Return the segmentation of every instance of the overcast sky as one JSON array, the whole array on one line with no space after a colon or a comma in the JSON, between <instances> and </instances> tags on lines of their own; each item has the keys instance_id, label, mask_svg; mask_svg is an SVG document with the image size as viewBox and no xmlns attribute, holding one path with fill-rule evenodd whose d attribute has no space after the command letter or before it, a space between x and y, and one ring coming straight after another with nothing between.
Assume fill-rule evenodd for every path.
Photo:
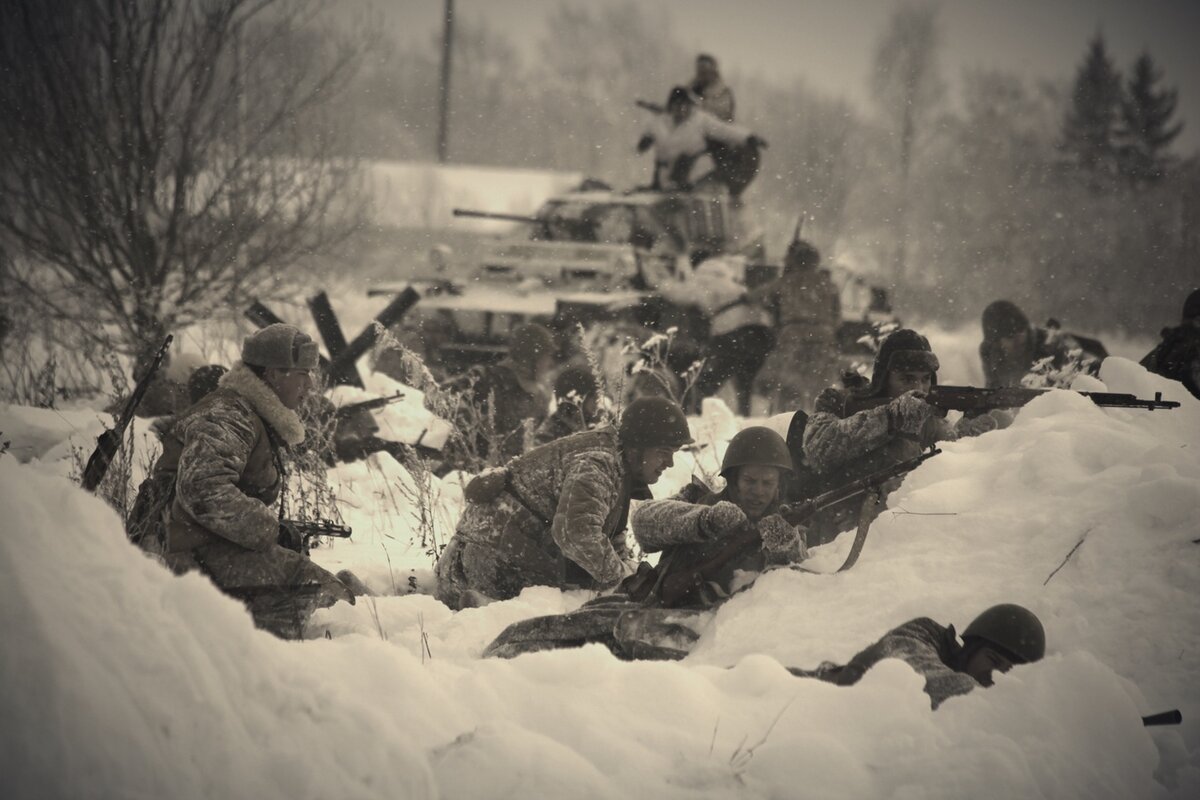
<instances>
[{"instance_id":1,"label":"overcast sky","mask_svg":"<svg viewBox=\"0 0 1200 800\"><path fill-rule=\"evenodd\" d=\"M1191 152L1200 146L1200 0L943 0L941 19L944 42L943 65L951 80L966 67L998 68L1034 77L1070 79L1082 59L1088 38L1101 29L1120 68L1125 71L1142 49L1149 49L1180 94L1178 113L1186 124L1178 143ZM668 8L676 38L688 46L717 55L725 72L758 72L787 79L801 75L815 87L866 105L868 78L874 44L898 0L641 0L646 5ZM485 20L529 54L544 34L544 17L564 0L454 0L459 16ZM389 0L400 4L407 35L425 40L438 28L443 0ZM591 6L619 0L585 0Z\"/></svg>"}]
</instances>

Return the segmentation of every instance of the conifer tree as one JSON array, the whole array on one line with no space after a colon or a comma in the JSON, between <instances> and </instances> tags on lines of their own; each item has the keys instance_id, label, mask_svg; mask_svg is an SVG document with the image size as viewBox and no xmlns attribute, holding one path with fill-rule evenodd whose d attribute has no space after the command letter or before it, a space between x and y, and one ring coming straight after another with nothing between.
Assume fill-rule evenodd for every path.
<instances>
[{"instance_id":1,"label":"conifer tree","mask_svg":"<svg viewBox=\"0 0 1200 800\"><path fill-rule=\"evenodd\" d=\"M1087 55L1077 74L1073 87L1063 133L1063 148L1081 168L1094 173L1113 173L1116 167L1118 119L1121 107L1121 79L1109 55L1102 35L1098 33L1089 44Z\"/></svg>"},{"instance_id":2,"label":"conifer tree","mask_svg":"<svg viewBox=\"0 0 1200 800\"><path fill-rule=\"evenodd\" d=\"M1172 122L1177 102L1177 90L1160 86L1163 74L1148 53L1144 52L1137 60L1127 81L1125 93L1121 101L1119 163L1122 174L1135 184L1152 183L1162 178L1170 167L1171 159L1166 150L1182 129L1182 122Z\"/></svg>"}]
</instances>

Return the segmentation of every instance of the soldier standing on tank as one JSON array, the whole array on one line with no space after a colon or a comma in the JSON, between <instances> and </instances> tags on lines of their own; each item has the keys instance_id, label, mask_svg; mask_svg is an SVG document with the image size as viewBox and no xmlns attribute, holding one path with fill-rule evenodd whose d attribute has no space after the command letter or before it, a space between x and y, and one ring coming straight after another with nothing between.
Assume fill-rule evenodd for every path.
<instances>
[{"instance_id":1,"label":"soldier standing on tank","mask_svg":"<svg viewBox=\"0 0 1200 800\"><path fill-rule=\"evenodd\" d=\"M950 697L965 694L980 686L987 687L993 685L993 672L1008 672L1013 666L1041 661L1045 653L1045 630L1039 618L1023 606L1002 603L985 610L966 627L960 644L953 626L943 626L928 618L914 619L892 630L842 666L827 662L813 670L789 669L796 676L817 678L841 686L854 685L874 665L887 658L901 659L925 678L924 691L930 696L933 709Z\"/></svg>"},{"instance_id":2,"label":"soldier standing on tank","mask_svg":"<svg viewBox=\"0 0 1200 800\"><path fill-rule=\"evenodd\" d=\"M475 478L464 491L468 503L436 567L438 600L455 609L516 597L525 587L540 585L562 588L610 589L634 570L624 534L631 500L649 498L649 489L673 463L674 452L692 441L683 411L675 402L661 398L644 398L634 401L623 413L618 427L605 426L551 442Z\"/></svg>"},{"instance_id":3,"label":"soldier standing on tank","mask_svg":"<svg viewBox=\"0 0 1200 800\"><path fill-rule=\"evenodd\" d=\"M711 55L703 53L696 57L696 72L690 87L691 92L699 99L699 107L723 122L733 123L735 118L735 103L734 96L730 88L721 77L716 59Z\"/></svg>"},{"instance_id":4,"label":"soldier standing on tank","mask_svg":"<svg viewBox=\"0 0 1200 800\"><path fill-rule=\"evenodd\" d=\"M1161 342L1140 361L1141 365L1152 372L1182 383L1193 396L1200 398L1200 289L1192 291L1184 303L1180 325L1173 328L1164 328L1161 333Z\"/></svg>"},{"instance_id":5,"label":"soldier standing on tank","mask_svg":"<svg viewBox=\"0 0 1200 800\"><path fill-rule=\"evenodd\" d=\"M801 561L807 554L804 530L786 522L778 513L782 481L794 470L785 440L768 427L754 426L740 431L728 444L719 472L727 484L719 493L694 480L672 498L641 503L630 520L634 537L645 553L662 552L658 567L660 575L686 570L710 560L727 546L728 538L753 525L761 535L761 545L728 562L705 586L697 588L683 604L706 607L722 601L734 590L737 573L759 573L769 565Z\"/></svg>"},{"instance_id":6,"label":"soldier standing on tank","mask_svg":"<svg viewBox=\"0 0 1200 800\"><path fill-rule=\"evenodd\" d=\"M281 513L271 507L280 499L285 487L284 456L286 449L302 443L306 433L296 411L312 387L312 374L318 362L317 344L290 324L273 324L245 338L241 362L219 379L218 388L180 415L168 433L154 471L171 490L165 504L165 562L177 573L199 569L221 590L245 602L257 626L284 638L299 638L311 610L343 600L355 602L346 582L361 588L361 583L350 574L332 575L296 550L281 547Z\"/></svg>"},{"instance_id":7,"label":"soldier standing on tank","mask_svg":"<svg viewBox=\"0 0 1200 800\"><path fill-rule=\"evenodd\" d=\"M777 281L756 291L777 318L775 345L758 374L759 391L769 398L774 411L810 410L817 396L836 379L838 368L837 330L840 323L840 302L828 271L820 268L820 253L816 248L799 237L798 232L789 246L785 257L783 274Z\"/></svg>"}]
</instances>

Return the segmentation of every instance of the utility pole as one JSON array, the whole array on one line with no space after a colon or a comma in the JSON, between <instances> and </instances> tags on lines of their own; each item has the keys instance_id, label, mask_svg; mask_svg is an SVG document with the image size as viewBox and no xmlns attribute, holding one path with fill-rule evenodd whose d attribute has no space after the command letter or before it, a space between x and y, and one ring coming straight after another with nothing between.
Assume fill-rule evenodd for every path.
<instances>
[{"instance_id":1,"label":"utility pole","mask_svg":"<svg viewBox=\"0 0 1200 800\"><path fill-rule=\"evenodd\" d=\"M440 83L438 139L437 150L439 163L445 163L448 158L449 130L449 94L452 62L453 24L454 19L453 0L444 0L445 4Z\"/></svg>"}]
</instances>

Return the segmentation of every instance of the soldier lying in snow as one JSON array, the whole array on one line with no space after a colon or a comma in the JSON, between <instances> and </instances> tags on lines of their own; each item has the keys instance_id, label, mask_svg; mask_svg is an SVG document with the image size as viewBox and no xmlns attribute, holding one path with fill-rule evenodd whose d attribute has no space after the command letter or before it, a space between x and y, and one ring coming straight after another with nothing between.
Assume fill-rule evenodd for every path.
<instances>
[{"instance_id":1,"label":"soldier lying in snow","mask_svg":"<svg viewBox=\"0 0 1200 800\"><path fill-rule=\"evenodd\" d=\"M1191 292L1185 301L1179 326L1162 330L1160 343L1139 362L1149 371L1180 382L1194 396L1200 399L1200 288Z\"/></svg>"},{"instance_id":2,"label":"soldier lying in snow","mask_svg":"<svg viewBox=\"0 0 1200 800\"><path fill-rule=\"evenodd\" d=\"M295 411L312 386L311 371L317 367L317 344L293 326L276 323L245 339L241 362L219 380L219 388L177 417L164 442L163 452L155 466L156 485L166 488L165 495L145 504L162 510L150 510L144 542L158 541L161 523L167 565L178 573L198 568L224 592L245 601L258 626L284 638L299 638L311 610L343 600L354 603L353 594L342 581L362 586L349 572L336 577L300 554L279 545L280 517L272 508L284 488L283 449L301 443L306 433Z\"/></svg>"},{"instance_id":3,"label":"soldier lying in snow","mask_svg":"<svg viewBox=\"0 0 1200 800\"><path fill-rule=\"evenodd\" d=\"M882 343L875 359L871 383L861 392L831 388L822 391L803 434L803 452L807 463L818 475L823 487L839 486L915 456L940 441L949 441L1006 426L1012 419L1002 410L962 420L952 427L934 407L924 401L923 396L937 381L938 360L924 336L906 328L891 333ZM825 544L858 522L859 502L855 500L818 514L809 528L809 545ZM885 405L872 404L882 397L891 398ZM874 406L858 410L859 404Z\"/></svg>"},{"instance_id":4,"label":"soldier lying in snow","mask_svg":"<svg viewBox=\"0 0 1200 800\"><path fill-rule=\"evenodd\" d=\"M661 398L642 398L630 404L616 429L609 426L576 434L544 445L512 460L506 467L485 472L470 483L465 492L468 502L455 532L437 564L437 598L455 610L517 596L526 586L543 585L561 588L612 588L632 571L624 535L631 498L648 496L648 489L673 462L674 451L692 441L683 412L676 403Z\"/></svg>"},{"instance_id":5,"label":"soldier lying in snow","mask_svg":"<svg viewBox=\"0 0 1200 800\"><path fill-rule=\"evenodd\" d=\"M857 654L845 666L825 662L815 670L789 669L795 676L816 678L841 686L856 684L868 670L884 659L895 658L902 660L927 679L923 690L930 696L934 710L949 697L966 694L978 686L991 687L993 671L1007 672L1014 665L1039 661L1045 654L1045 632L1040 620L1029 610L1015 604L1001 604L987 609L974 619L964 631L960 645L953 626L944 627L928 618L914 619L890 631L874 644Z\"/></svg>"}]
</instances>

